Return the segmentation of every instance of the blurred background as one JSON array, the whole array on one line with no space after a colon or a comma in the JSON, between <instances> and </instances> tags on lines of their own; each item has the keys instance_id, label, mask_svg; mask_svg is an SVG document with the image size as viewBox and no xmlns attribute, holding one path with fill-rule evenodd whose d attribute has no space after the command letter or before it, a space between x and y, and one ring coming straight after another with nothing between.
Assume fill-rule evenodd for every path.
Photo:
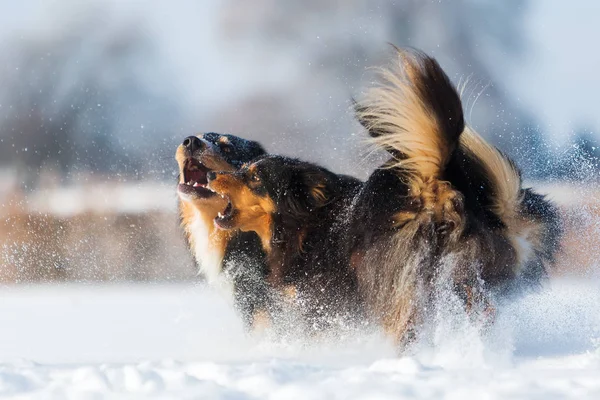
<instances>
[{"instance_id":1,"label":"blurred background","mask_svg":"<svg viewBox=\"0 0 600 400\"><path fill-rule=\"evenodd\" d=\"M593 269L598 241L598 183L600 59L597 49L599 3L594 1L522 0L395 0L219 0L156 2L118 1L26 0L19 2L0 1L0 282L13 283L56 281L178 281L199 279L178 227L175 186L177 170L173 155L178 144L189 134L210 131L234 134L259 141L270 151L316 161L336 171L366 177L376 164L362 146L363 132L352 119L349 100L374 78L369 67L387 63L390 52L387 43L420 48L437 58L455 82L465 84L464 101L468 122L517 161L527 182L559 203L565 216L567 232L558 273L574 269L583 274Z\"/></svg>"}]
</instances>

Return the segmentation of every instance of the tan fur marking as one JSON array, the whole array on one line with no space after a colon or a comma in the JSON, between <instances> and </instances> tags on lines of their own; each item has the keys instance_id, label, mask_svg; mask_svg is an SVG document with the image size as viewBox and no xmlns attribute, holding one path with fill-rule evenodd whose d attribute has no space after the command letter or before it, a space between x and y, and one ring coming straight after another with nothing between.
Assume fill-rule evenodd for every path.
<instances>
[{"instance_id":1,"label":"tan fur marking","mask_svg":"<svg viewBox=\"0 0 600 400\"><path fill-rule=\"evenodd\" d=\"M394 215L394 227L401 227L410 222L415 220L419 223L428 223L433 222L439 224L443 224L448 231L445 233L450 234L457 239L464 229L463 209L458 207L462 195L454 189L448 182L429 179L425 181L417 176L410 183L410 195L415 198L414 204L419 204L419 209L416 211L400 211Z\"/></svg>"},{"instance_id":2,"label":"tan fur marking","mask_svg":"<svg viewBox=\"0 0 600 400\"><path fill-rule=\"evenodd\" d=\"M272 215L275 210L275 205L271 199L267 196L259 196L253 193L242 180L231 174L225 174L219 173L216 178L210 182L209 187L218 193L229 197L235 211L233 223L236 229L244 231L254 231L259 235L265 251L269 253L271 249L270 245L272 233Z\"/></svg>"},{"instance_id":3,"label":"tan fur marking","mask_svg":"<svg viewBox=\"0 0 600 400\"><path fill-rule=\"evenodd\" d=\"M407 223L413 220L417 217L417 213L408 211L400 211L394 215L393 222L394 220L394 227L401 227Z\"/></svg>"},{"instance_id":4,"label":"tan fur marking","mask_svg":"<svg viewBox=\"0 0 600 400\"><path fill-rule=\"evenodd\" d=\"M319 203L324 204L328 201L327 197L325 193L325 189L326 187L324 183L320 183L311 188L311 194L315 200Z\"/></svg>"}]
</instances>

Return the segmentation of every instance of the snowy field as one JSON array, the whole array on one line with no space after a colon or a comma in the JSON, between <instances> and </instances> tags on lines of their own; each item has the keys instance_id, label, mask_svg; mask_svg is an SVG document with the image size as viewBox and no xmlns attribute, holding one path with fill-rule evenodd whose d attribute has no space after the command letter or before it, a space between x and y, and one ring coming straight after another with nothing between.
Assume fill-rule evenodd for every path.
<instances>
[{"instance_id":1,"label":"snowy field","mask_svg":"<svg viewBox=\"0 0 600 400\"><path fill-rule=\"evenodd\" d=\"M484 335L459 317L443 316L441 325L431 331L431 345L421 346L409 356L395 357L393 349L375 333L323 340L319 344L307 345L299 341L279 343L245 335L233 311L219 296L200 286L59 286L3 287L0 297L0 398L16 399L292 399L600 399L600 282L596 281L554 281L542 293L531 295L508 307L500 314L496 325Z\"/></svg>"}]
</instances>

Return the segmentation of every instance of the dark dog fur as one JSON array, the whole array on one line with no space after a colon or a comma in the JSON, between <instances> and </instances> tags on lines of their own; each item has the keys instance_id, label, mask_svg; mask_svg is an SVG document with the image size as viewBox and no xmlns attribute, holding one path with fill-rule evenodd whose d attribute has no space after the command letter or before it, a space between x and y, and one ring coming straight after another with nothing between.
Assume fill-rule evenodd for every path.
<instances>
[{"instance_id":1,"label":"dark dog fur","mask_svg":"<svg viewBox=\"0 0 600 400\"><path fill-rule=\"evenodd\" d=\"M461 101L453 85L435 60L421 53L398 50L398 57L393 68L382 70L382 82L355 103L356 117L367 130L375 147L385 150L392 156L363 183L351 177L335 174L317 165L284 157L263 155L241 168L215 168L207 174L208 188L226 197L213 217L225 236L240 231L256 234L250 247L264 251L264 266L251 285L274 288L282 300L296 304L308 325L316 329L327 327L332 319L361 320L378 323L399 344L403 344L426 319L440 285L445 285L462 299L467 309L491 310L490 293L505 294L518 289L539 285L554 260L561 230L557 211L552 204L531 189L523 189L519 171L509 159L465 125ZM278 309L273 297L262 296L252 310Z\"/></svg>"},{"instance_id":2,"label":"dark dog fur","mask_svg":"<svg viewBox=\"0 0 600 400\"><path fill-rule=\"evenodd\" d=\"M399 344L405 342L407 330L414 328L424 320L437 284L442 282L457 290L469 305L478 300L486 304L485 296L476 296L489 290L504 290L519 286L537 284L546 274L546 269L553 261L560 231L560 225L556 210L548 201L530 189L522 189L519 171L511 161L465 125L460 97L448 78L435 60L419 52L399 51L396 65L382 72L382 83L370 89L364 98L355 104L357 118L369 132L374 145L389 152L393 157L373 173L363 187L354 203L350 233L350 251L360 288L370 313Z\"/></svg>"},{"instance_id":3,"label":"dark dog fur","mask_svg":"<svg viewBox=\"0 0 600 400\"><path fill-rule=\"evenodd\" d=\"M216 228L213 222L219 211L224 210L227 201L206 188L206 174L212 171L235 171L244 163L265 153L264 149L257 143L231 135L223 135L215 133L206 133L202 135L189 137L177 148L176 157L180 170L178 190L179 198L180 221L191 251L202 273L211 285L224 286L233 292L233 301L248 326L253 325L256 311L266 308L268 293L265 282L266 270L265 255L257 235L252 232L226 231Z\"/></svg>"},{"instance_id":4,"label":"dark dog fur","mask_svg":"<svg viewBox=\"0 0 600 400\"><path fill-rule=\"evenodd\" d=\"M362 303L359 299L355 276L350 270L344 247L343 221L351 201L361 184L356 178L335 174L314 164L280 156L263 156L236 172L209 174L209 188L227 197L230 203L223 216L215 221L224 228L258 232L267 255L269 270L267 279L270 286L290 303L297 305L294 309L303 317L309 331L325 329L334 324L346 324L360 319Z\"/></svg>"}]
</instances>

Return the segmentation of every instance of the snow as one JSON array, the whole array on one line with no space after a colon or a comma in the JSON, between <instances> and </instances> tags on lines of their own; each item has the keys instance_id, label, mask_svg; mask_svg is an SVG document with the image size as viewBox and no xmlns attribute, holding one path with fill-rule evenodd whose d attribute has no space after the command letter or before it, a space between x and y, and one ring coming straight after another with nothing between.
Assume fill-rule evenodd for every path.
<instances>
[{"instance_id":1,"label":"snow","mask_svg":"<svg viewBox=\"0 0 600 400\"><path fill-rule=\"evenodd\" d=\"M59 285L16 287L2 287L0 299L0 397L14 399L260 399L507 399L600 398L600 282L596 279L574 281L554 280L541 292L529 295L504 308L493 327L485 333L450 312L440 314L440 323L431 329L431 340L401 357L396 356L392 347L377 333L358 334L347 337L319 338L317 345L294 339L284 343L245 334L236 315L220 295L198 285L147 285L109 286Z\"/></svg>"}]
</instances>

